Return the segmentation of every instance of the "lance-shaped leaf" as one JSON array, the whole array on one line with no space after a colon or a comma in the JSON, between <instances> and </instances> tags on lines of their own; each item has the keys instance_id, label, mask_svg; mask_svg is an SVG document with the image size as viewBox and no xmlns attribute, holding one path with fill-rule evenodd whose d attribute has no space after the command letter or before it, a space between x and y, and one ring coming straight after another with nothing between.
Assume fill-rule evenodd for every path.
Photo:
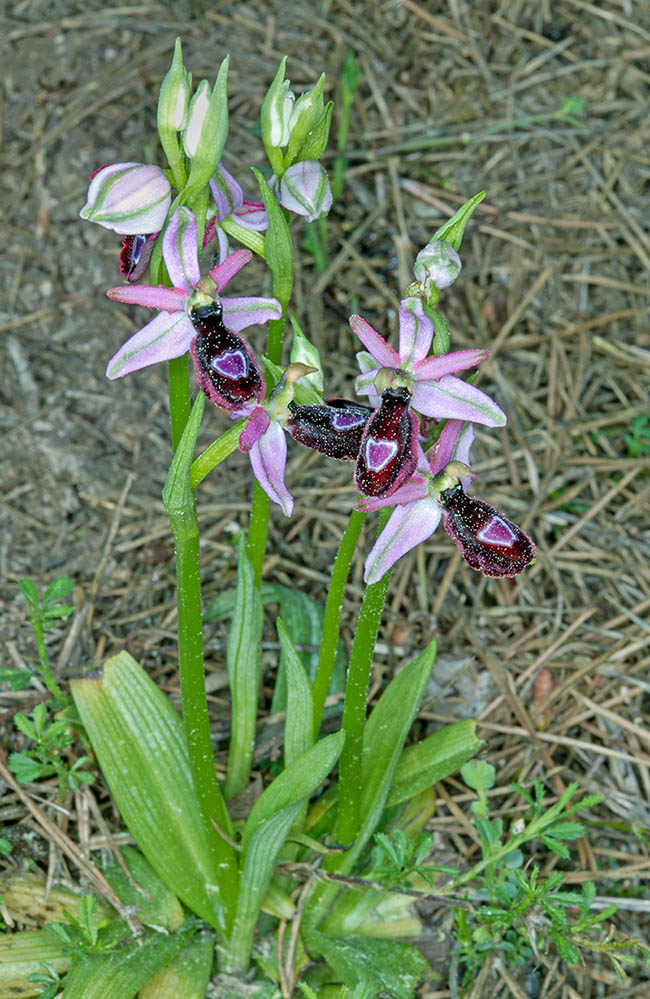
<instances>
[{"instance_id":1,"label":"lance-shaped leaf","mask_svg":"<svg viewBox=\"0 0 650 999\"><path fill-rule=\"evenodd\" d=\"M285 766L289 765L305 753L313 744L313 711L311 690L304 666L281 619L277 619L276 623L285 669L287 690L284 738L284 752Z\"/></svg>"},{"instance_id":2,"label":"lance-shaped leaf","mask_svg":"<svg viewBox=\"0 0 650 999\"><path fill-rule=\"evenodd\" d=\"M230 950L238 966L245 967L248 962L256 918L273 873L275 863L296 818L310 797L330 772L337 760L343 745L344 733L338 732L323 739L292 763L270 784L257 801L250 814L245 827L242 842L241 867L242 873L240 890Z\"/></svg>"},{"instance_id":3,"label":"lance-shaped leaf","mask_svg":"<svg viewBox=\"0 0 650 999\"><path fill-rule=\"evenodd\" d=\"M246 538L242 533L238 543L238 577L236 602L227 644L226 659L232 703L231 734L225 793L227 799L246 788L250 774L254 744L261 663L261 640L263 624L263 606L255 580L255 574L246 553Z\"/></svg>"},{"instance_id":4,"label":"lance-shaped leaf","mask_svg":"<svg viewBox=\"0 0 650 999\"><path fill-rule=\"evenodd\" d=\"M376 829L386 802L393 776L407 736L416 715L435 660L436 644L434 640L421 654L393 678L379 700L365 725L363 740L362 791L359 807L360 826L352 847L346 853L326 859L324 866L327 870L345 874L351 870ZM338 890L337 885L321 884L312 892L305 914L307 926L314 927L334 900Z\"/></svg>"},{"instance_id":5,"label":"lance-shaped leaf","mask_svg":"<svg viewBox=\"0 0 650 999\"><path fill-rule=\"evenodd\" d=\"M220 867L210 847L192 780L188 751L181 719L168 700L131 656L124 651L106 661L103 676L71 680L71 688L78 710L114 799L131 834L154 870L187 906L216 928L224 930L224 918L220 892Z\"/></svg>"},{"instance_id":6,"label":"lance-shaped leaf","mask_svg":"<svg viewBox=\"0 0 650 999\"><path fill-rule=\"evenodd\" d=\"M74 967L67 976L62 999L133 999L150 978L178 954L187 943L198 927L198 921L189 918L174 936L149 930L142 939L132 940L111 952L92 954Z\"/></svg>"},{"instance_id":7,"label":"lance-shaped leaf","mask_svg":"<svg viewBox=\"0 0 650 999\"><path fill-rule=\"evenodd\" d=\"M197 933L174 959L151 978L138 994L138 999L192 999L205 999L206 991L211 975L215 949L215 940L213 934L207 933Z\"/></svg>"},{"instance_id":8,"label":"lance-shaped leaf","mask_svg":"<svg viewBox=\"0 0 650 999\"><path fill-rule=\"evenodd\" d=\"M461 721L447 725L439 731L403 750L395 770L386 803L388 807L402 803L453 773L476 755L483 743L475 735L476 722L471 721Z\"/></svg>"},{"instance_id":9,"label":"lance-shaped leaf","mask_svg":"<svg viewBox=\"0 0 650 999\"><path fill-rule=\"evenodd\" d=\"M136 907L139 920L144 924L158 928L162 927L169 932L177 932L184 920L184 911L178 899L141 853L132 847L124 846L119 851L128 875L116 859L112 858L103 873L122 903Z\"/></svg>"}]
</instances>

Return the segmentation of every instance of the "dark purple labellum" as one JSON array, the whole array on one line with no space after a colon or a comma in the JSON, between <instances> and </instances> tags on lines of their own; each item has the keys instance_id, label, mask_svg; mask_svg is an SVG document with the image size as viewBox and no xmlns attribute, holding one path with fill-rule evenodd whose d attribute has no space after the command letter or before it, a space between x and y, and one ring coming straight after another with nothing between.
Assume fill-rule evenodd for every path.
<instances>
[{"instance_id":1,"label":"dark purple labellum","mask_svg":"<svg viewBox=\"0 0 650 999\"><path fill-rule=\"evenodd\" d=\"M292 415L287 424L287 429L295 440L332 458L340 460L355 460L359 453L364 427L373 411L371 407L342 399L332 399L321 405L300 405L292 401L288 407Z\"/></svg>"},{"instance_id":2,"label":"dark purple labellum","mask_svg":"<svg viewBox=\"0 0 650 999\"><path fill-rule=\"evenodd\" d=\"M148 234L127 235L122 242L119 265L121 274L128 282L133 283L139 280L145 272L148 266L155 243L159 233Z\"/></svg>"},{"instance_id":3,"label":"dark purple labellum","mask_svg":"<svg viewBox=\"0 0 650 999\"><path fill-rule=\"evenodd\" d=\"M382 395L380 407L366 423L355 470L355 483L360 492L373 496L388 496L397 490L415 471L417 464L417 437L419 426L418 416L409 410L410 394L406 388L385 389Z\"/></svg>"},{"instance_id":4,"label":"dark purple labellum","mask_svg":"<svg viewBox=\"0 0 650 999\"><path fill-rule=\"evenodd\" d=\"M489 577L512 577L517 575L536 558L535 544L521 529L486 502L467 496L460 483L441 493L440 500L444 510L444 528L461 551L466 562L474 569Z\"/></svg>"},{"instance_id":5,"label":"dark purple labellum","mask_svg":"<svg viewBox=\"0 0 650 999\"><path fill-rule=\"evenodd\" d=\"M230 411L237 410L250 400L262 401L265 394L265 382L248 345L240 336L226 327L223 322L223 309L218 301L206 306L198 306L191 310L189 317L197 334L190 347L199 386L209 399L217 405Z\"/></svg>"}]
</instances>

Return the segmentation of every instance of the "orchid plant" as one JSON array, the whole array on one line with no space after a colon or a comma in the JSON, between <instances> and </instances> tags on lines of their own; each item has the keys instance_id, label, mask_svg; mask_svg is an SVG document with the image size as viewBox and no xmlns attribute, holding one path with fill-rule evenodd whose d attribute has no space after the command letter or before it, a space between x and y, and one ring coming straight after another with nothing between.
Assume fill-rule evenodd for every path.
<instances>
[{"instance_id":1,"label":"orchid plant","mask_svg":"<svg viewBox=\"0 0 650 999\"><path fill-rule=\"evenodd\" d=\"M260 200L248 200L222 162L228 133L227 60L221 65L214 88L202 80L195 91L177 40L173 63L161 86L157 122L167 167L128 162L104 167L93 176L81 216L124 236L119 268L126 283L108 290L109 299L158 311L108 359L107 376L114 380L167 361L173 455L163 496L176 546L179 666L183 718L126 651L108 660L101 676L90 674L71 683L75 704L117 806L150 871L150 891L171 891L189 911L172 938L144 920L147 957L132 954L130 984L119 995L131 995L178 954L201 925L213 928L220 971L243 975L254 953L261 973L289 997L309 957L342 987L369 980L368 994L412 995L426 963L416 948L397 939L406 919L417 936L408 898L400 895L395 926L340 886L349 874L364 875L376 827L405 824L417 835L432 810L431 786L469 760L479 747L472 722L456 722L417 745L417 760L405 743L435 659L434 642L393 678L367 719L367 697L375 642L393 564L432 534L441 520L468 564L489 576L516 576L535 559L535 546L527 534L488 504L469 495L474 425L502 427L507 419L495 400L459 375L479 366L489 355L479 348L451 352L448 326L436 307L442 290L459 275L462 234L484 192L467 201L421 251L399 309L397 349L358 314L349 318L352 331L362 344L355 399L326 397L323 378L330 358L321 359L293 319L293 346L284 343L294 275L294 250L289 224L292 213L310 221L327 215L333 199L321 159L328 140L333 105L324 103L324 77L296 100L291 91L284 58L262 104L260 130L270 169L253 172ZM261 671L262 577L270 502L290 518L294 504L285 476L288 440L351 466L357 498L334 565L324 612L319 612L317 661L307 670L290 629L278 620L285 716L283 768L261 792L244 822L231 818L230 803L250 782ZM237 592L230 595L231 628L226 657L232 702L232 730L225 783L217 781L205 689L197 504L199 484L238 448L249 455L254 482L247 538L239 539ZM342 717L331 734L321 735L321 723L340 645L339 621L348 573L366 514L381 508L379 536L366 558L366 589L347 666ZM66 999L112 993L106 971L113 953L77 958L64 990ZM272 295L223 296L236 274L241 282L254 253L270 268ZM202 454L194 455L206 399L223 431ZM268 326L263 369L242 331ZM255 936L261 910L273 915L264 932L275 937L274 959ZM418 819L407 809L417 796Z\"/></svg>"}]
</instances>

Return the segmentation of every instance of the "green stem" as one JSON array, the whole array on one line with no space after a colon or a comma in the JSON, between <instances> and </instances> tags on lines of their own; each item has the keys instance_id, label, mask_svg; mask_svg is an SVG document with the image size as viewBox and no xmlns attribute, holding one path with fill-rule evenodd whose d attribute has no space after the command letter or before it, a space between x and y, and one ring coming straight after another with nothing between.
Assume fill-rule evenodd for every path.
<instances>
[{"instance_id":1,"label":"green stem","mask_svg":"<svg viewBox=\"0 0 650 999\"><path fill-rule=\"evenodd\" d=\"M331 575L324 615L322 638L317 668L312 687L312 696L314 727L313 732L315 742L318 737L323 711L333 672L340 631L340 620L344 594L352 558L355 551L360 532L366 515L353 510L340 545Z\"/></svg>"},{"instance_id":2,"label":"green stem","mask_svg":"<svg viewBox=\"0 0 650 999\"><path fill-rule=\"evenodd\" d=\"M228 833L232 832L230 817L216 778L205 687L199 547L199 531L194 494L190 486L190 466L205 399L201 393L196 401L184 436L179 441L163 492L163 498L175 540L177 587L179 669L184 726L188 744L191 772L207 834L220 869L219 894L227 927L232 926L239 881L239 873L234 849L216 832L211 820ZM171 412L175 412L178 401L170 391ZM170 389L177 384L170 378Z\"/></svg>"},{"instance_id":3,"label":"green stem","mask_svg":"<svg viewBox=\"0 0 650 999\"><path fill-rule=\"evenodd\" d=\"M189 376L187 354L168 361L169 404L172 435L172 445L175 453L190 415L190 393Z\"/></svg>"},{"instance_id":4,"label":"green stem","mask_svg":"<svg viewBox=\"0 0 650 999\"><path fill-rule=\"evenodd\" d=\"M48 661L44 637L44 633L41 619L34 614L30 615L31 623L37 646L40 663L40 670L46 686L50 693L61 702L65 702L66 699L56 681L50 669Z\"/></svg>"},{"instance_id":5,"label":"green stem","mask_svg":"<svg viewBox=\"0 0 650 999\"><path fill-rule=\"evenodd\" d=\"M359 615L349 662L343 711L342 728L345 733L345 741L339 762L338 813L336 823L336 837L341 842L352 842L359 826L358 808L362 789L362 761L363 735L366 719L368 691L376 640L391 575L390 570L377 583L369 585L365 591ZM383 509L380 514L377 529L379 535L390 516L390 509Z\"/></svg>"},{"instance_id":6,"label":"green stem","mask_svg":"<svg viewBox=\"0 0 650 999\"><path fill-rule=\"evenodd\" d=\"M387 572L382 579L366 588L359 616L349 663L342 722L342 728L345 733L345 741L339 762L339 803L335 834L337 840L342 843L352 843L359 827L359 806L362 790L362 760L363 734L366 720L367 698L376 640L391 573Z\"/></svg>"},{"instance_id":7,"label":"green stem","mask_svg":"<svg viewBox=\"0 0 650 999\"><path fill-rule=\"evenodd\" d=\"M248 535L247 554L254 571L256 583L259 587L261 580L267 537L270 502L269 498L256 480L254 482Z\"/></svg>"},{"instance_id":8,"label":"green stem","mask_svg":"<svg viewBox=\"0 0 650 999\"><path fill-rule=\"evenodd\" d=\"M258 587L260 585L267 539L270 502L268 497L256 480L254 484L249 527L247 553L254 570ZM282 353L287 303L282 301L282 318L275 320L271 320L268 325L267 356L271 362L278 365L282 364Z\"/></svg>"}]
</instances>

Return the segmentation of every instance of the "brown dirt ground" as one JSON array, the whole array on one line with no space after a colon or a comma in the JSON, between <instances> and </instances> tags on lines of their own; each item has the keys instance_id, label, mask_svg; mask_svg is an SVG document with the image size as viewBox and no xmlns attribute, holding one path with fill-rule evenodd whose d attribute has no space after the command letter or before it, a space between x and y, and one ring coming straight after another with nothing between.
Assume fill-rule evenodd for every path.
<instances>
[{"instance_id":1,"label":"brown dirt ground","mask_svg":"<svg viewBox=\"0 0 650 999\"><path fill-rule=\"evenodd\" d=\"M78 219L90 172L100 164L155 155L155 97L178 34L195 80L213 75L226 50L230 52L231 134L225 164L244 179L237 162L262 164L261 143L252 135L262 95L284 53L296 91L327 71L327 95L337 99L346 51L355 50L363 77L353 109L345 193L330 215L329 270L320 278L304 256L297 280L295 314L323 351L333 394L349 391L356 363L346 316L358 310L388 335L416 252L462 201L485 186L488 192L463 242L464 274L442 300L456 348L479 346L492 350L480 380L510 415L505 431L478 433L475 490L529 530L538 542L538 562L516 582L491 582L467 569L444 532L397 565L375 665L375 694L397 665L433 634L439 634L443 698L430 691L416 735L452 716L478 716L487 756L499 769L495 807L511 814L510 780L545 779L551 795L575 779L584 791L605 794L588 842L581 842L566 875L570 886L595 877L599 896L621 897L616 929L643 939L649 936L650 714L649 456L632 456L624 440L631 421L649 411L650 127L650 7L634 0L422 1L332 0L113 4L23 1L2 5L3 189L1 422L3 665L32 663L33 643L15 581L26 574L43 584L60 574L75 577L78 612L50 636L50 655L63 679L125 646L173 692L175 685L173 556L160 494L169 455L165 373L161 367L109 384L104 363L143 315L109 302L103 293L116 280L117 237ZM304 588L320 600L353 496L350 472L295 448L287 474L298 503L291 523L274 511L266 578ZM489 966L471 995L557 998L647 996L648 974L634 969L624 989L604 962L570 969L550 955L541 958L536 985L524 970ZM250 482L245 462L237 457L199 489L203 565L208 599L233 579L232 530L245 525ZM440 808L431 824L440 850L470 861L477 851L466 816L469 796L454 778L440 787ZM207 635L216 728L225 731L228 711L222 688L225 628L212 625ZM351 634L360 598L363 555L372 539L372 524L362 542L345 611L346 637ZM587 99L579 123L552 117L571 95ZM9 825L25 819L13 791L6 789L0 813ZM451 997L446 953L430 997ZM3 711L31 707L30 692L2 695ZM205 444L224 428L213 411L204 421ZM439 908L430 917L435 932L447 930L449 913ZM67 828L77 837L80 802L71 801ZM66 877L66 865L51 851L51 873Z\"/></svg>"}]
</instances>

